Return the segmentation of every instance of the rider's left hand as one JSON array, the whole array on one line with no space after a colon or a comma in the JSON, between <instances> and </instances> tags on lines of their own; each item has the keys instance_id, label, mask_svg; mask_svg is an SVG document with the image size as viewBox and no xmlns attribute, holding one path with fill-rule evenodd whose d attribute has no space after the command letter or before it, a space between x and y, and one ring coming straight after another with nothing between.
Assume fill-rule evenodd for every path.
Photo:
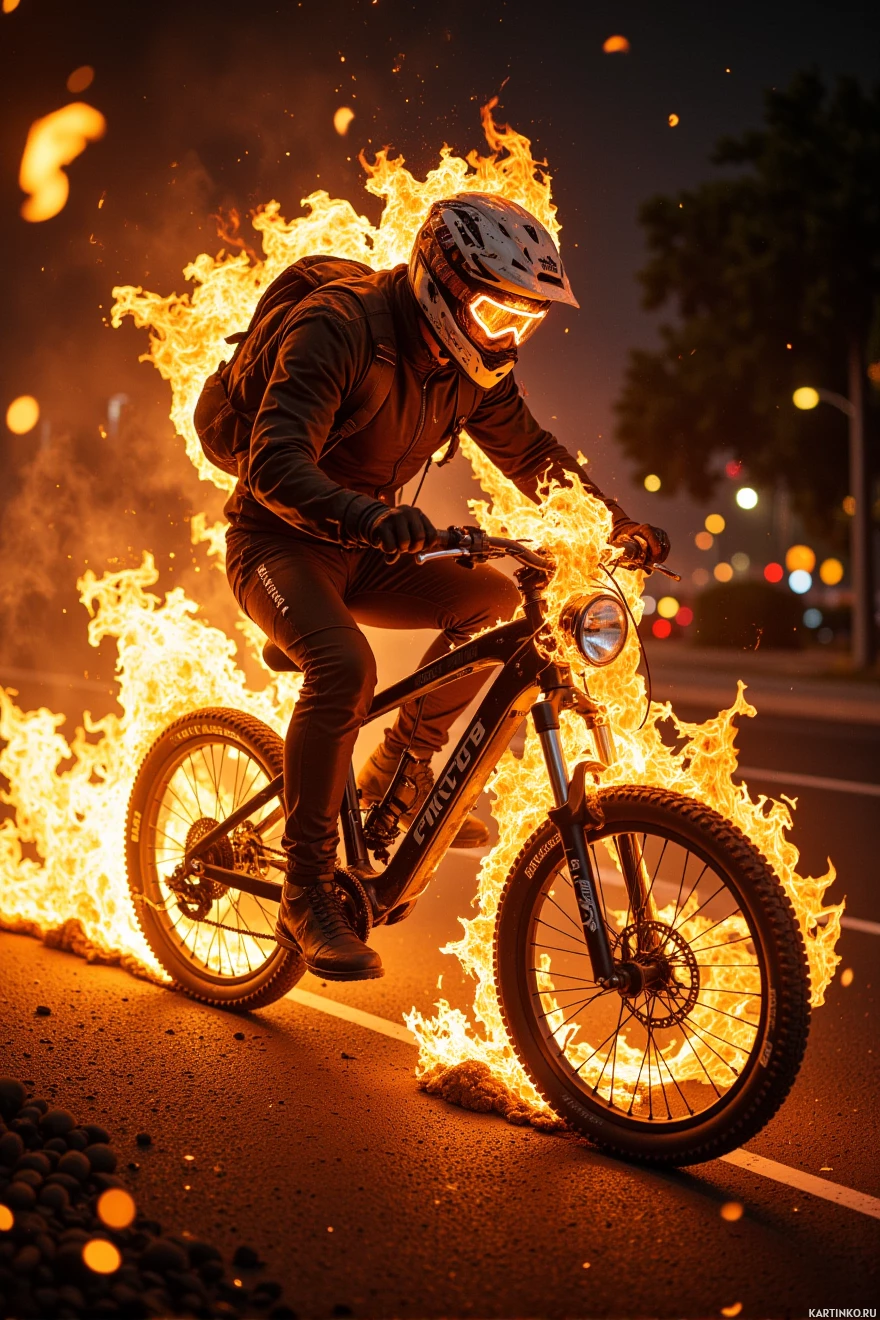
<instances>
[{"instance_id":1,"label":"rider's left hand","mask_svg":"<svg viewBox=\"0 0 880 1320\"><path fill-rule=\"evenodd\" d=\"M667 558L670 548L670 539L665 530L650 524L639 524L628 522L615 527L611 539L612 543L619 544L626 540L638 537L646 543L651 563L661 563Z\"/></svg>"}]
</instances>

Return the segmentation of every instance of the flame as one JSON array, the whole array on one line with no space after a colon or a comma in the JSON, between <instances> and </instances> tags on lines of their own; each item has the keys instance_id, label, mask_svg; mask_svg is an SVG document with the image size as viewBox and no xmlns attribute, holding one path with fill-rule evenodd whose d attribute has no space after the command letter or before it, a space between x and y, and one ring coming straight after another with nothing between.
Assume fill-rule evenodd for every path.
<instances>
[{"instance_id":1,"label":"flame","mask_svg":"<svg viewBox=\"0 0 880 1320\"><path fill-rule=\"evenodd\" d=\"M89 641L116 638L118 698L122 713L94 721L87 712L70 743L59 733L64 717L43 709L23 713L8 692L0 692L0 769L15 816L0 823L0 924L46 934L74 923L98 956L123 956L158 971L132 914L122 863L124 820L132 773L153 740L170 721L196 707L219 704L250 712L281 732L299 691L300 676L267 674L263 690L252 692L235 660L234 641L199 617L197 605L176 588L161 599L151 591L159 576L147 553L139 567L80 579L81 600L89 613ZM262 290L289 264L304 255L321 251L360 259L378 270L406 260L416 231L434 200L465 190L502 193L532 211L554 235L559 232L548 173L533 159L528 138L494 123L491 103L482 113L490 154L458 157L444 146L438 164L421 182L385 150L368 163L366 189L384 202L377 226L345 201L318 190L304 200L305 214L287 222L275 201L258 210L253 220L264 256L255 260L245 251L198 256L184 271L192 293L164 296L130 286L115 289L114 326L127 315L150 332L148 358L171 387L171 418L200 477L224 489L232 482L204 459L191 421L203 380L228 351L224 337L245 327ZM618 661L590 677L590 691L607 708L618 745L618 762L605 774L605 784L641 783L673 788L709 804L743 829L773 865L795 907L807 941L814 1003L819 1005L833 973L842 907L822 907L823 894L834 878L833 868L818 880L797 875L798 852L789 839L792 804L751 797L746 786L736 783L735 717L754 714L741 684L733 707L700 725L680 721L668 705L653 705L643 728L639 727L646 697L636 639L631 635ZM508 1047L492 975L492 935L501 886L520 845L545 816L551 801L537 737L530 732L521 758L506 752L490 781L500 840L480 866L477 917L463 921L463 938L447 948L476 979L473 1021L441 1000L432 1020L413 1010L406 1019L420 1042L420 1073L467 1060L486 1066L529 1106L543 1105ZM559 565L548 590L548 619L557 620L565 602L589 587L611 528L608 510L581 488L549 487L540 506L530 503L468 439L462 446L490 502L474 502L472 510L483 527L544 545ZM192 537L222 569L225 529L198 514L192 520ZM747 998L749 967L725 982L725 1002L749 1030ZM569 764L592 752L581 722L565 719L563 737ZM548 962L542 970L542 992L556 1033L565 1033ZM621 583L636 619L642 615L641 574ZM663 740L657 723L672 718L684 745L674 751ZM257 661L262 636L244 617L237 624ZM705 918L686 911L685 924L698 934ZM570 642L559 632L555 643L565 651ZM671 1060L685 1077L687 1060Z\"/></svg>"},{"instance_id":2,"label":"flame","mask_svg":"<svg viewBox=\"0 0 880 1320\"><path fill-rule=\"evenodd\" d=\"M21 163L19 178L20 188L30 196L21 206L21 215L30 222L44 221L58 214L66 204L69 192L69 180L61 167L71 163L85 148L88 142L100 139L106 130L106 120L98 110L83 102L73 102L35 121L29 131Z\"/></svg>"}]
</instances>

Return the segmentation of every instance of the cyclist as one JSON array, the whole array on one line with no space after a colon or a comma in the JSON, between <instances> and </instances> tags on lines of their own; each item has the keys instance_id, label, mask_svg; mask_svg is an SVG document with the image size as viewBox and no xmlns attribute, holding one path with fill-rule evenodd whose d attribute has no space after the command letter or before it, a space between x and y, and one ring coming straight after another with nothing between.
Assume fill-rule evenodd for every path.
<instances>
[{"instance_id":1,"label":"cyclist","mask_svg":"<svg viewBox=\"0 0 880 1320\"><path fill-rule=\"evenodd\" d=\"M337 281L316 290L299 304L284 336L251 435L248 463L228 504L227 575L241 607L303 671L304 682L285 741L286 849L290 860L276 930L278 942L301 953L309 969L327 979L366 979L383 975L380 955L358 939L347 920L333 886L338 816L354 744L377 680L374 656L358 624L440 631L421 662L428 663L481 629L511 617L520 597L507 578L486 564L465 572L448 560L417 566L412 555L435 542L435 527L418 507L395 504L399 491L462 425L500 470L533 499L543 478L573 474L612 510L613 536L641 535L655 561L665 559L670 543L662 530L635 522L593 486L566 450L529 413L512 374L519 346L538 328L553 302L578 306L551 234L522 207L496 196L467 193L436 203L418 233L409 263L369 276L391 312L397 353L391 392L368 424L331 447L327 442L341 408L370 368L375 348L362 302ZM381 799L407 746L416 759L417 796L406 823L432 788L431 757L446 743L450 726L485 681L478 672L425 697L417 723L415 704L403 707L358 778L365 803ZM485 847L489 833L473 814L463 822L454 847Z\"/></svg>"}]
</instances>

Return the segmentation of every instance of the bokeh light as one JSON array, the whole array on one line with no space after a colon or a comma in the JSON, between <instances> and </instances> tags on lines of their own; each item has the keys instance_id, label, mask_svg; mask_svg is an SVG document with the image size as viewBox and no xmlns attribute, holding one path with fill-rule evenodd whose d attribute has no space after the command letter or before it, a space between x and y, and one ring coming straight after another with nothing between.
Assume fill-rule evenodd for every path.
<instances>
[{"instance_id":1,"label":"bokeh light","mask_svg":"<svg viewBox=\"0 0 880 1320\"><path fill-rule=\"evenodd\" d=\"M714 535L719 535L724 531L726 524L724 517L717 513L707 515L704 524L706 531Z\"/></svg>"},{"instance_id":2,"label":"bokeh light","mask_svg":"<svg viewBox=\"0 0 880 1320\"><path fill-rule=\"evenodd\" d=\"M710 532L702 531L695 535L695 543L698 548L705 551L710 549L714 543L714 538Z\"/></svg>"},{"instance_id":3,"label":"bokeh light","mask_svg":"<svg viewBox=\"0 0 880 1320\"><path fill-rule=\"evenodd\" d=\"M17 9L20 2L20 0L2 0L2 12L6 14L10 13Z\"/></svg>"},{"instance_id":4,"label":"bokeh light","mask_svg":"<svg viewBox=\"0 0 880 1320\"><path fill-rule=\"evenodd\" d=\"M351 123L355 116L353 110L347 106L341 106L335 112L333 118L333 123L335 131L341 136L346 135Z\"/></svg>"},{"instance_id":5,"label":"bokeh light","mask_svg":"<svg viewBox=\"0 0 880 1320\"><path fill-rule=\"evenodd\" d=\"M6 425L13 434L22 435L33 429L39 419L40 413L39 404L33 396L27 395L22 395L13 400L7 408L6 417Z\"/></svg>"},{"instance_id":6,"label":"bokeh light","mask_svg":"<svg viewBox=\"0 0 880 1320\"><path fill-rule=\"evenodd\" d=\"M773 584L781 582L784 575L784 570L782 565L776 562L770 562L765 567L763 571L764 578L769 582Z\"/></svg>"},{"instance_id":7,"label":"bokeh light","mask_svg":"<svg viewBox=\"0 0 880 1320\"><path fill-rule=\"evenodd\" d=\"M817 390L812 387L806 386L795 390L792 396L793 403L799 410L809 410L813 409L818 405L820 398Z\"/></svg>"},{"instance_id":8,"label":"bokeh light","mask_svg":"<svg viewBox=\"0 0 880 1320\"><path fill-rule=\"evenodd\" d=\"M72 93L80 93L90 86L94 78L94 69L90 66L84 65L74 69L68 78L66 85L68 90Z\"/></svg>"},{"instance_id":9,"label":"bokeh light","mask_svg":"<svg viewBox=\"0 0 880 1320\"><path fill-rule=\"evenodd\" d=\"M809 573L813 571L816 561L816 555L810 547L802 544L796 544L789 548L785 556L785 566L790 572L801 569Z\"/></svg>"},{"instance_id":10,"label":"bokeh light","mask_svg":"<svg viewBox=\"0 0 880 1320\"><path fill-rule=\"evenodd\" d=\"M657 606L656 599L647 594L642 597L643 605L643 613L646 617L652 615L656 612Z\"/></svg>"},{"instance_id":11,"label":"bokeh light","mask_svg":"<svg viewBox=\"0 0 880 1320\"><path fill-rule=\"evenodd\" d=\"M675 623L679 626L684 627L688 627L693 621L694 616L693 611L689 606L681 606L678 611L675 617Z\"/></svg>"},{"instance_id":12,"label":"bokeh light","mask_svg":"<svg viewBox=\"0 0 880 1320\"><path fill-rule=\"evenodd\" d=\"M823 616L821 611L813 606L805 610L803 617L803 622L806 627L812 629L816 629L820 627L823 621Z\"/></svg>"},{"instance_id":13,"label":"bokeh light","mask_svg":"<svg viewBox=\"0 0 880 1320\"><path fill-rule=\"evenodd\" d=\"M86 1266L96 1274L112 1274L119 1268L122 1262L121 1254L113 1243L103 1238L93 1238L85 1243L82 1250L82 1258Z\"/></svg>"},{"instance_id":14,"label":"bokeh light","mask_svg":"<svg viewBox=\"0 0 880 1320\"><path fill-rule=\"evenodd\" d=\"M644 479L644 488L651 493L657 492L661 487L661 478L655 474L649 474Z\"/></svg>"},{"instance_id":15,"label":"bokeh light","mask_svg":"<svg viewBox=\"0 0 880 1320\"><path fill-rule=\"evenodd\" d=\"M669 113L668 120L669 126L674 127L678 125L680 121L680 117L675 113Z\"/></svg>"},{"instance_id":16,"label":"bokeh light","mask_svg":"<svg viewBox=\"0 0 880 1320\"><path fill-rule=\"evenodd\" d=\"M744 1211L742 1204L734 1201L730 1201L722 1204L720 1211L721 1218L728 1222L735 1222L742 1218Z\"/></svg>"},{"instance_id":17,"label":"bokeh light","mask_svg":"<svg viewBox=\"0 0 880 1320\"><path fill-rule=\"evenodd\" d=\"M659 639L664 639L670 637L672 630L672 624L668 619L662 618L657 618L652 625L652 632L655 637Z\"/></svg>"},{"instance_id":18,"label":"bokeh light","mask_svg":"<svg viewBox=\"0 0 880 1320\"><path fill-rule=\"evenodd\" d=\"M13 1226L14 1220L12 1212L7 1206L0 1204L0 1232L8 1232Z\"/></svg>"},{"instance_id":19,"label":"bokeh light","mask_svg":"<svg viewBox=\"0 0 880 1320\"><path fill-rule=\"evenodd\" d=\"M856 503L855 499L852 495L848 495L843 498L841 506L845 514L849 516L854 516L856 509Z\"/></svg>"},{"instance_id":20,"label":"bokeh light","mask_svg":"<svg viewBox=\"0 0 880 1320\"><path fill-rule=\"evenodd\" d=\"M134 1220L136 1213L136 1206L134 1200L128 1192L120 1188L111 1188L104 1191L97 1201L97 1212L100 1219L108 1228L123 1229L129 1226Z\"/></svg>"},{"instance_id":21,"label":"bokeh light","mask_svg":"<svg viewBox=\"0 0 880 1320\"><path fill-rule=\"evenodd\" d=\"M630 43L626 37L618 34L608 37L603 44L603 51L606 53L627 53L630 49Z\"/></svg>"},{"instance_id":22,"label":"bokeh light","mask_svg":"<svg viewBox=\"0 0 880 1320\"><path fill-rule=\"evenodd\" d=\"M659 601L657 605L657 611L661 618L668 619L673 619L679 611L680 605L677 599L672 596L664 596Z\"/></svg>"},{"instance_id":23,"label":"bokeh light","mask_svg":"<svg viewBox=\"0 0 880 1320\"><path fill-rule=\"evenodd\" d=\"M699 587L703 587L710 581L710 573L704 568L698 568L692 572L691 578L695 586Z\"/></svg>"},{"instance_id":24,"label":"bokeh light","mask_svg":"<svg viewBox=\"0 0 880 1320\"><path fill-rule=\"evenodd\" d=\"M731 557L731 564L734 570L739 573L746 572L750 566L750 557L745 552L737 551Z\"/></svg>"},{"instance_id":25,"label":"bokeh light","mask_svg":"<svg viewBox=\"0 0 880 1320\"><path fill-rule=\"evenodd\" d=\"M824 560L821 564L819 570L819 575L822 583L828 586L836 586L841 582L844 575L844 568L842 562L838 559L833 557Z\"/></svg>"},{"instance_id":26,"label":"bokeh light","mask_svg":"<svg viewBox=\"0 0 880 1320\"><path fill-rule=\"evenodd\" d=\"M812 577L810 573L803 569L797 569L789 574L788 580L788 584L791 590L797 594L804 594L810 590L812 586Z\"/></svg>"},{"instance_id":27,"label":"bokeh light","mask_svg":"<svg viewBox=\"0 0 880 1320\"><path fill-rule=\"evenodd\" d=\"M736 502L739 507L745 510L750 510L756 507L758 503L758 494L752 487L744 486L739 489L736 494Z\"/></svg>"},{"instance_id":28,"label":"bokeh light","mask_svg":"<svg viewBox=\"0 0 880 1320\"><path fill-rule=\"evenodd\" d=\"M737 460L731 460L726 463L725 468L725 473L728 478L734 479L741 474L743 465L741 461Z\"/></svg>"},{"instance_id":29,"label":"bokeh light","mask_svg":"<svg viewBox=\"0 0 880 1320\"><path fill-rule=\"evenodd\" d=\"M713 570L714 576L720 583L727 583L734 577L734 570L730 563L723 561L715 565Z\"/></svg>"},{"instance_id":30,"label":"bokeh light","mask_svg":"<svg viewBox=\"0 0 880 1320\"><path fill-rule=\"evenodd\" d=\"M33 122L28 132L19 172L19 186L27 196L21 207L23 219L33 223L43 222L57 215L65 207L69 193L69 181L63 169L84 151L89 142L101 139L106 129L106 120L101 112L82 101L74 101Z\"/></svg>"}]
</instances>

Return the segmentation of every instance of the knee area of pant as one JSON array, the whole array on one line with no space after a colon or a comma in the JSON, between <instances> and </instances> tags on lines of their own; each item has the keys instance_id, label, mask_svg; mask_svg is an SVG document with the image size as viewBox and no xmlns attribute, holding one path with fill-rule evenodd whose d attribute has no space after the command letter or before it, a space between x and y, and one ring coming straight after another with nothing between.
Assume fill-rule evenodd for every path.
<instances>
[{"instance_id":1,"label":"knee area of pant","mask_svg":"<svg viewBox=\"0 0 880 1320\"><path fill-rule=\"evenodd\" d=\"M369 701L375 689L377 678L376 662L370 647L363 635L350 629L341 628L327 630L315 637L306 676L313 678L321 693L348 702Z\"/></svg>"}]
</instances>

